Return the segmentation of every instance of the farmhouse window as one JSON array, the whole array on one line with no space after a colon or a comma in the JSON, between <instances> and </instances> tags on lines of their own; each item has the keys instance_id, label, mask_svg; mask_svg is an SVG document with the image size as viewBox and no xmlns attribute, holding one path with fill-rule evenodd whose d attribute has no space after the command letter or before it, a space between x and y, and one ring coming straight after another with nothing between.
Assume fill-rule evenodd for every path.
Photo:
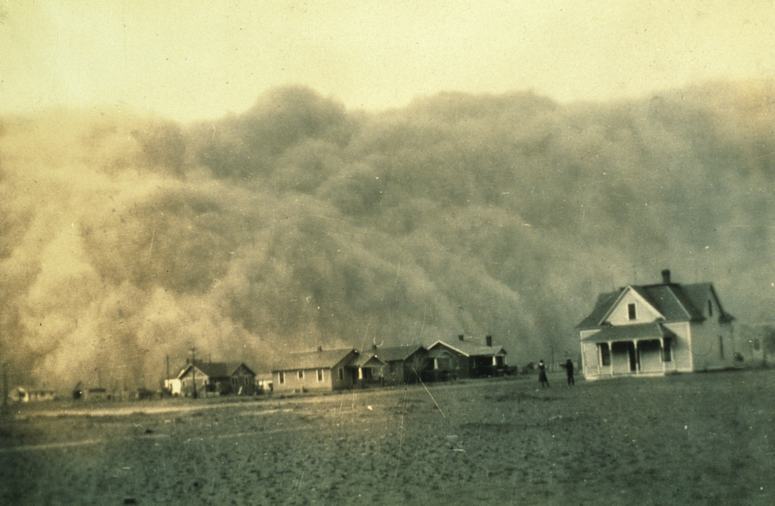
<instances>
[{"instance_id":1,"label":"farmhouse window","mask_svg":"<svg viewBox=\"0 0 775 506\"><path fill-rule=\"evenodd\" d=\"M318 382L322 382L323 380L323 371L322 369L318 369L317 372L317 380Z\"/></svg>"},{"instance_id":2,"label":"farmhouse window","mask_svg":"<svg viewBox=\"0 0 775 506\"><path fill-rule=\"evenodd\" d=\"M723 336L719 335L719 346L720 358L723 359L724 359L724 347Z\"/></svg>"},{"instance_id":3,"label":"farmhouse window","mask_svg":"<svg viewBox=\"0 0 775 506\"><path fill-rule=\"evenodd\" d=\"M304 372L303 370L299 370L298 373L298 379L304 379Z\"/></svg>"},{"instance_id":4,"label":"farmhouse window","mask_svg":"<svg viewBox=\"0 0 775 506\"><path fill-rule=\"evenodd\" d=\"M285 373L282 371L280 371L279 374L279 382L280 384L284 384L285 382Z\"/></svg>"},{"instance_id":5,"label":"farmhouse window","mask_svg":"<svg viewBox=\"0 0 775 506\"><path fill-rule=\"evenodd\" d=\"M338 369L338 374L339 380L343 380L344 378L343 369L341 368Z\"/></svg>"},{"instance_id":6,"label":"farmhouse window","mask_svg":"<svg viewBox=\"0 0 775 506\"><path fill-rule=\"evenodd\" d=\"M611 365L611 359L609 347L606 343L600 344L601 365L606 366Z\"/></svg>"},{"instance_id":7,"label":"farmhouse window","mask_svg":"<svg viewBox=\"0 0 775 506\"><path fill-rule=\"evenodd\" d=\"M629 304L628 305L628 316L629 320L636 320L637 316L636 311L636 305L635 303L631 303Z\"/></svg>"},{"instance_id":8,"label":"farmhouse window","mask_svg":"<svg viewBox=\"0 0 775 506\"><path fill-rule=\"evenodd\" d=\"M708 306L708 312L709 316L713 316L713 308L711 300L708 300L707 304Z\"/></svg>"},{"instance_id":9,"label":"farmhouse window","mask_svg":"<svg viewBox=\"0 0 775 506\"><path fill-rule=\"evenodd\" d=\"M757 338L753 340L753 347L755 351L759 351L760 349L760 340Z\"/></svg>"},{"instance_id":10,"label":"farmhouse window","mask_svg":"<svg viewBox=\"0 0 775 506\"><path fill-rule=\"evenodd\" d=\"M670 340L665 340L663 350L663 354L662 358L663 362L671 362L672 360L672 356L671 345Z\"/></svg>"}]
</instances>

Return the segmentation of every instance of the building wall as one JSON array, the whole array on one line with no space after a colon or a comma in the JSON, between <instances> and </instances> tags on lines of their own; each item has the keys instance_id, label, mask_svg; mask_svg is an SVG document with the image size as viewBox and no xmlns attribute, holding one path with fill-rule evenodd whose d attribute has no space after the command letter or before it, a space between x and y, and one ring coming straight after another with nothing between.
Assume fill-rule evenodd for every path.
<instances>
[{"instance_id":1,"label":"building wall","mask_svg":"<svg viewBox=\"0 0 775 506\"><path fill-rule=\"evenodd\" d=\"M381 373L386 383L391 384L416 383L428 366L427 352L419 349L405 360L397 360L389 362L382 368Z\"/></svg>"},{"instance_id":2,"label":"building wall","mask_svg":"<svg viewBox=\"0 0 775 506\"><path fill-rule=\"evenodd\" d=\"M614 374L627 374L631 373L630 352L630 347L629 343L623 342L614 342L612 348L611 357Z\"/></svg>"},{"instance_id":3,"label":"building wall","mask_svg":"<svg viewBox=\"0 0 775 506\"><path fill-rule=\"evenodd\" d=\"M407 382L407 372L409 372L409 367L405 367L404 361L398 360L389 362L382 369L382 374L386 383L391 384L399 384Z\"/></svg>"},{"instance_id":4,"label":"building wall","mask_svg":"<svg viewBox=\"0 0 775 506\"><path fill-rule=\"evenodd\" d=\"M331 369L331 375L332 379L331 383L334 390L348 389L353 387L355 379L354 380L353 370L347 366L353 359L356 355L355 351L349 354ZM341 374L338 372L341 370Z\"/></svg>"},{"instance_id":5,"label":"building wall","mask_svg":"<svg viewBox=\"0 0 775 506\"><path fill-rule=\"evenodd\" d=\"M596 343L581 343L582 369L583 374L586 379L593 379L599 376L602 372L602 366L599 362L597 347Z\"/></svg>"},{"instance_id":6,"label":"building wall","mask_svg":"<svg viewBox=\"0 0 775 506\"><path fill-rule=\"evenodd\" d=\"M443 346L438 346L433 349L428 351L428 372L431 379L465 378L470 376L471 366L470 362L468 358Z\"/></svg>"},{"instance_id":7,"label":"building wall","mask_svg":"<svg viewBox=\"0 0 775 506\"><path fill-rule=\"evenodd\" d=\"M588 343L580 342L582 366L582 373L586 379L593 379L597 377L601 368L599 362L597 348L594 343ZM580 340L590 335L594 334L598 330L581 330L579 334Z\"/></svg>"},{"instance_id":8,"label":"building wall","mask_svg":"<svg viewBox=\"0 0 775 506\"><path fill-rule=\"evenodd\" d=\"M692 354L694 371L713 370L734 367L734 359L735 343L734 343L731 324L720 324L716 312L713 316L701 322L694 322L691 326Z\"/></svg>"},{"instance_id":9,"label":"building wall","mask_svg":"<svg viewBox=\"0 0 775 506\"><path fill-rule=\"evenodd\" d=\"M180 382L181 394L188 397L193 395L194 387L194 375L189 372L187 374L180 378ZM207 384L209 382L209 378L203 373L197 371L195 376L197 396L204 396L206 392Z\"/></svg>"},{"instance_id":10,"label":"building wall","mask_svg":"<svg viewBox=\"0 0 775 506\"><path fill-rule=\"evenodd\" d=\"M404 365L404 378L407 383L413 383L418 381L419 376L421 376L423 371L427 369L428 365L428 354L426 350L423 349L416 352L408 358Z\"/></svg>"},{"instance_id":11,"label":"building wall","mask_svg":"<svg viewBox=\"0 0 775 506\"><path fill-rule=\"evenodd\" d=\"M273 385L274 391L281 392L325 391L329 391L333 389L332 374L332 369L322 369L322 379L318 381L318 369L297 369L293 370L282 371L284 374L284 381L280 381L281 372L277 371L273 371ZM298 377L301 371L302 377Z\"/></svg>"},{"instance_id":12,"label":"building wall","mask_svg":"<svg viewBox=\"0 0 775 506\"><path fill-rule=\"evenodd\" d=\"M659 340L650 340L648 341L642 341L638 343L638 353L641 373L663 373L662 351Z\"/></svg>"},{"instance_id":13,"label":"building wall","mask_svg":"<svg viewBox=\"0 0 775 506\"><path fill-rule=\"evenodd\" d=\"M232 375L231 384L232 393L242 395L251 395L255 394L256 388L256 381L255 374L254 374L242 366Z\"/></svg>"},{"instance_id":14,"label":"building wall","mask_svg":"<svg viewBox=\"0 0 775 506\"><path fill-rule=\"evenodd\" d=\"M676 323L668 323L663 325L678 336L671 341L672 361L666 365L667 372L690 372L693 370L692 349L692 333L689 322L680 322Z\"/></svg>"}]
</instances>

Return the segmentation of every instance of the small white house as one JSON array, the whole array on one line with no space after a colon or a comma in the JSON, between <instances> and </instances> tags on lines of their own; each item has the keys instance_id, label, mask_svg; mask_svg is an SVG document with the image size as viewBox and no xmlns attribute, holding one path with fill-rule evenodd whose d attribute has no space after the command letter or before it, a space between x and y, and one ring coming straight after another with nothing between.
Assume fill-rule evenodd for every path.
<instances>
[{"instance_id":1,"label":"small white house","mask_svg":"<svg viewBox=\"0 0 775 506\"><path fill-rule=\"evenodd\" d=\"M622 376L650 376L676 372L688 372L727 368L734 366L735 345L732 328L734 317L724 310L712 283L680 284L672 282L669 270L663 270L661 283L650 285L628 285L616 291L599 295L593 311L576 327L579 332L583 372L586 380Z\"/></svg>"}]
</instances>

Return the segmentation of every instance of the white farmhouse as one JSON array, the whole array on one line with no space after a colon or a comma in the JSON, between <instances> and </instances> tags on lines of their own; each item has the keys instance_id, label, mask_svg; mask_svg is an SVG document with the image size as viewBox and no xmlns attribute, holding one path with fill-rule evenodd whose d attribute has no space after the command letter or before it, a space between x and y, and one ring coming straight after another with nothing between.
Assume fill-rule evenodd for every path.
<instances>
[{"instance_id":1,"label":"white farmhouse","mask_svg":"<svg viewBox=\"0 0 775 506\"><path fill-rule=\"evenodd\" d=\"M599 295L594 309L577 327L579 332L583 372L586 379L596 379L621 376L650 376L676 372L688 372L728 368L734 365L734 345L732 327L733 316L724 310L712 283L680 284L671 282L670 270L663 270L662 283L650 285L628 285L616 291Z\"/></svg>"}]
</instances>

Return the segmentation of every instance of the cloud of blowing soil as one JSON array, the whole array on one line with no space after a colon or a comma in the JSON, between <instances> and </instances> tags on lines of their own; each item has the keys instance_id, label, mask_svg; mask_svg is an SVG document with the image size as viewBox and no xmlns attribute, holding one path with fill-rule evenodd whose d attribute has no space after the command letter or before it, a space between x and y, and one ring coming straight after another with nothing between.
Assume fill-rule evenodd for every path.
<instances>
[{"instance_id":1,"label":"cloud of blowing soil","mask_svg":"<svg viewBox=\"0 0 775 506\"><path fill-rule=\"evenodd\" d=\"M775 89L771 83L715 83L630 102L562 105L529 93L489 96L445 94L419 100L403 109L377 114L353 113L305 88L270 91L245 113L187 126L156 119L62 111L0 120L0 343L18 381L37 381L57 388L80 379L115 386L155 385L163 373L165 354L178 366L190 345L215 359L243 359L261 368L279 351L323 345L365 345L374 337L388 344L421 341L458 334L491 334L507 347L514 364L575 350L572 327L589 311L597 293L625 283L657 281L659 269L670 265L679 281L713 280L729 310L744 318L763 318L775 302L772 226L775 167Z\"/></svg>"}]
</instances>

